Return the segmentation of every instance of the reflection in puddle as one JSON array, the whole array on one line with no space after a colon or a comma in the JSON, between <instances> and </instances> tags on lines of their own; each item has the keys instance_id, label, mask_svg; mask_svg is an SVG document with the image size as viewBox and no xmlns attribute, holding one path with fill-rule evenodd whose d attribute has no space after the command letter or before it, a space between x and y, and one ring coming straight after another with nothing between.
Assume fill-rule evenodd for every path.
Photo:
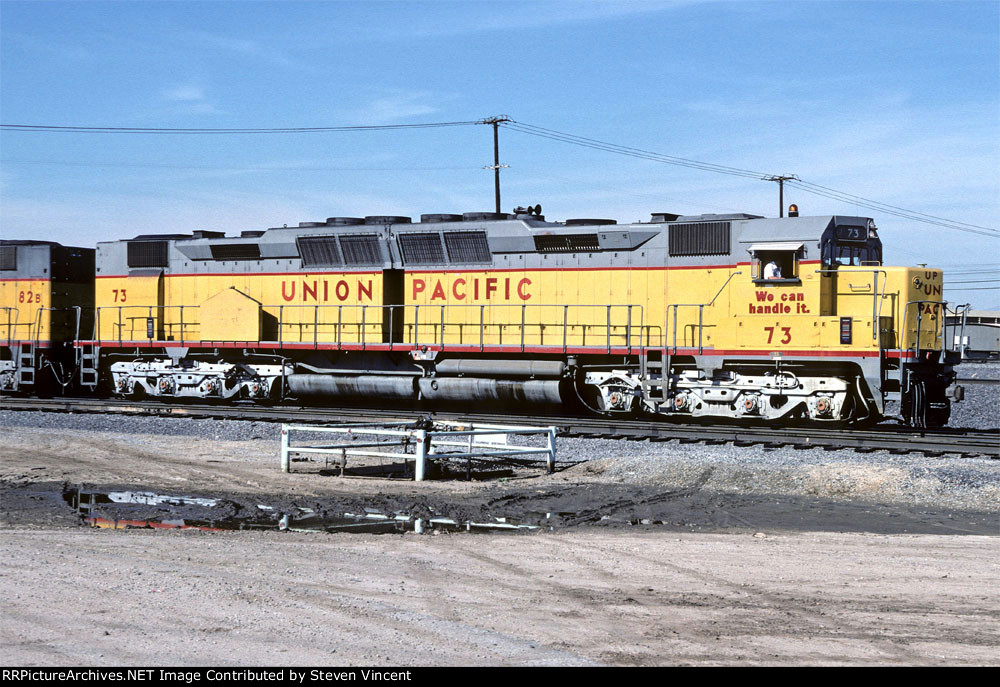
<instances>
[{"instance_id":1,"label":"reflection in puddle","mask_svg":"<svg viewBox=\"0 0 1000 687\"><path fill-rule=\"evenodd\" d=\"M282 510L261 503L247 510L225 500L187 496L163 495L150 492L108 491L92 491L77 488L64 491L63 499L79 513L84 524L100 529L175 529L213 531L262 530L300 532L349 532L374 534L411 532L420 533L439 531L454 532L508 532L540 530L539 526L513 522L506 518L494 518L481 522L440 517L415 517L405 513L383 513L369 508L362 513L347 512L337 516L319 513L313 509L298 507ZM167 511L163 516L151 517L148 512L151 505L158 512Z\"/></svg>"}]
</instances>

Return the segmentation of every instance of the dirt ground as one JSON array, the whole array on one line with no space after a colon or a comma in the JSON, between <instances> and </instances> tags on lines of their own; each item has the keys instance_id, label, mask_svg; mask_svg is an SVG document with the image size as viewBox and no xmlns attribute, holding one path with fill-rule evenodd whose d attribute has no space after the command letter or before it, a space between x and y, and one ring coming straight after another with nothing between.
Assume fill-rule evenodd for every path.
<instances>
[{"instance_id":1,"label":"dirt ground","mask_svg":"<svg viewBox=\"0 0 1000 687\"><path fill-rule=\"evenodd\" d=\"M547 477L525 472L505 481L416 483L381 479L342 479L313 472L280 473L274 441L227 442L178 437L19 428L0 447L0 592L0 649L6 665L773 665L826 664L947 665L1000 663L1000 539L996 509L971 511L803 495L723 492L713 487L710 468L681 486L626 484L606 479L589 463ZM480 520L500 517L541 527L529 533L348 534L265 531L121 530L88 528L63 496L81 485L94 491L125 489L216 498L232 515L266 503L278 513L305 507L326 514L352 508ZM149 506L101 506L108 518L177 516L176 511Z\"/></svg>"}]
</instances>

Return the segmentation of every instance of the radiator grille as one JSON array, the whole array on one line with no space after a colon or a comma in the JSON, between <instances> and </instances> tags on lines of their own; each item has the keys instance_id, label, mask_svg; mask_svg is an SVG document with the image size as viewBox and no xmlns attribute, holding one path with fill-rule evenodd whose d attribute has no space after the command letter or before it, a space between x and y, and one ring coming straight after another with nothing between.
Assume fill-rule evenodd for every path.
<instances>
[{"instance_id":1,"label":"radiator grille","mask_svg":"<svg viewBox=\"0 0 1000 687\"><path fill-rule=\"evenodd\" d=\"M220 260L256 260L260 259L260 250L258 244L213 244L210 246L213 259Z\"/></svg>"},{"instance_id":2,"label":"radiator grille","mask_svg":"<svg viewBox=\"0 0 1000 687\"><path fill-rule=\"evenodd\" d=\"M168 267L168 241L132 241L127 244L127 263L129 268Z\"/></svg>"},{"instance_id":3,"label":"radiator grille","mask_svg":"<svg viewBox=\"0 0 1000 687\"><path fill-rule=\"evenodd\" d=\"M700 223L670 224L668 230L668 248L670 256L727 255L731 253L731 224L727 222L702 222Z\"/></svg>"},{"instance_id":4,"label":"radiator grille","mask_svg":"<svg viewBox=\"0 0 1000 687\"><path fill-rule=\"evenodd\" d=\"M0 270L7 271L16 270L16 246L0 246Z\"/></svg>"},{"instance_id":5,"label":"radiator grille","mask_svg":"<svg viewBox=\"0 0 1000 687\"><path fill-rule=\"evenodd\" d=\"M444 237L449 260L454 263L492 263L492 258L485 232L479 231L470 231L468 232L445 232Z\"/></svg>"},{"instance_id":6,"label":"radiator grille","mask_svg":"<svg viewBox=\"0 0 1000 687\"><path fill-rule=\"evenodd\" d=\"M340 266L342 262L337 244L336 238L331 236L321 236L319 237L299 237L297 243L303 266Z\"/></svg>"},{"instance_id":7,"label":"radiator grille","mask_svg":"<svg viewBox=\"0 0 1000 687\"><path fill-rule=\"evenodd\" d=\"M380 265L384 263L378 243L378 236L374 234L359 234L340 236L340 246L342 250L344 263L348 265Z\"/></svg>"},{"instance_id":8,"label":"radiator grille","mask_svg":"<svg viewBox=\"0 0 1000 687\"><path fill-rule=\"evenodd\" d=\"M445 262L444 253L442 248L440 234L436 233L401 233L398 238L403 257L404 263L409 264L439 264Z\"/></svg>"}]
</instances>

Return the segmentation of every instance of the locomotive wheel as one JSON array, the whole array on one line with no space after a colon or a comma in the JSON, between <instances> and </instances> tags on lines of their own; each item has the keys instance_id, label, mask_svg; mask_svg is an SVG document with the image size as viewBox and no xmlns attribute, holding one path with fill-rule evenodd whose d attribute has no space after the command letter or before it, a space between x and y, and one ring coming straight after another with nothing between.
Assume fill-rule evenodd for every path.
<instances>
[{"instance_id":1,"label":"locomotive wheel","mask_svg":"<svg viewBox=\"0 0 1000 687\"><path fill-rule=\"evenodd\" d=\"M950 402L946 395L943 387L939 385L933 385L927 395L926 424L927 428L935 428L944 426L949 422L951 409Z\"/></svg>"},{"instance_id":2,"label":"locomotive wheel","mask_svg":"<svg viewBox=\"0 0 1000 687\"><path fill-rule=\"evenodd\" d=\"M598 386L582 383L582 375L578 375L573 382L573 386L578 403L589 412L599 416L608 417L623 417L628 418L637 417L640 413L640 403L635 403L627 410L605 408L601 392Z\"/></svg>"},{"instance_id":3,"label":"locomotive wheel","mask_svg":"<svg viewBox=\"0 0 1000 687\"><path fill-rule=\"evenodd\" d=\"M915 382L911 385L910 394L909 415L908 419L911 426L922 429L927 427L927 408L926 385L924 381L920 380Z\"/></svg>"},{"instance_id":4,"label":"locomotive wheel","mask_svg":"<svg viewBox=\"0 0 1000 687\"><path fill-rule=\"evenodd\" d=\"M936 428L946 426L950 417L950 406L943 409L929 408L927 412L926 423L928 428Z\"/></svg>"},{"instance_id":5,"label":"locomotive wheel","mask_svg":"<svg viewBox=\"0 0 1000 687\"><path fill-rule=\"evenodd\" d=\"M55 390L58 386L50 371L46 369L36 370L36 381L33 387L28 387L30 393L42 399L51 399L56 395Z\"/></svg>"},{"instance_id":6,"label":"locomotive wheel","mask_svg":"<svg viewBox=\"0 0 1000 687\"><path fill-rule=\"evenodd\" d=\"M285 396L282 391L283 385L283 379L279 378L272 383L267 397L256 401L261 405L271 407L280 404Z\"/></svg>"}]
</instances>

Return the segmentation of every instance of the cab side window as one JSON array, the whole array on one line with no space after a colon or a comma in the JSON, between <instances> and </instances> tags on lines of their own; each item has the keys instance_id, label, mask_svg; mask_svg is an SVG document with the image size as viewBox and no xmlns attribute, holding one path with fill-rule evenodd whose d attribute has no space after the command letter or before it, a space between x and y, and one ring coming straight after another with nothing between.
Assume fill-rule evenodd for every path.
<instances>
[{"instance_id":1,"label":"cab side window","mask_svg":"<svg viewBox=\"0 0 1000 687\"><path fill-rule=\"evenodd\" d=\"M798 262L798 251L785 250L777 251L762 250L754 252L753 269L753 278L754 282L799 281Z\"/></svg>"}]
</instances>

